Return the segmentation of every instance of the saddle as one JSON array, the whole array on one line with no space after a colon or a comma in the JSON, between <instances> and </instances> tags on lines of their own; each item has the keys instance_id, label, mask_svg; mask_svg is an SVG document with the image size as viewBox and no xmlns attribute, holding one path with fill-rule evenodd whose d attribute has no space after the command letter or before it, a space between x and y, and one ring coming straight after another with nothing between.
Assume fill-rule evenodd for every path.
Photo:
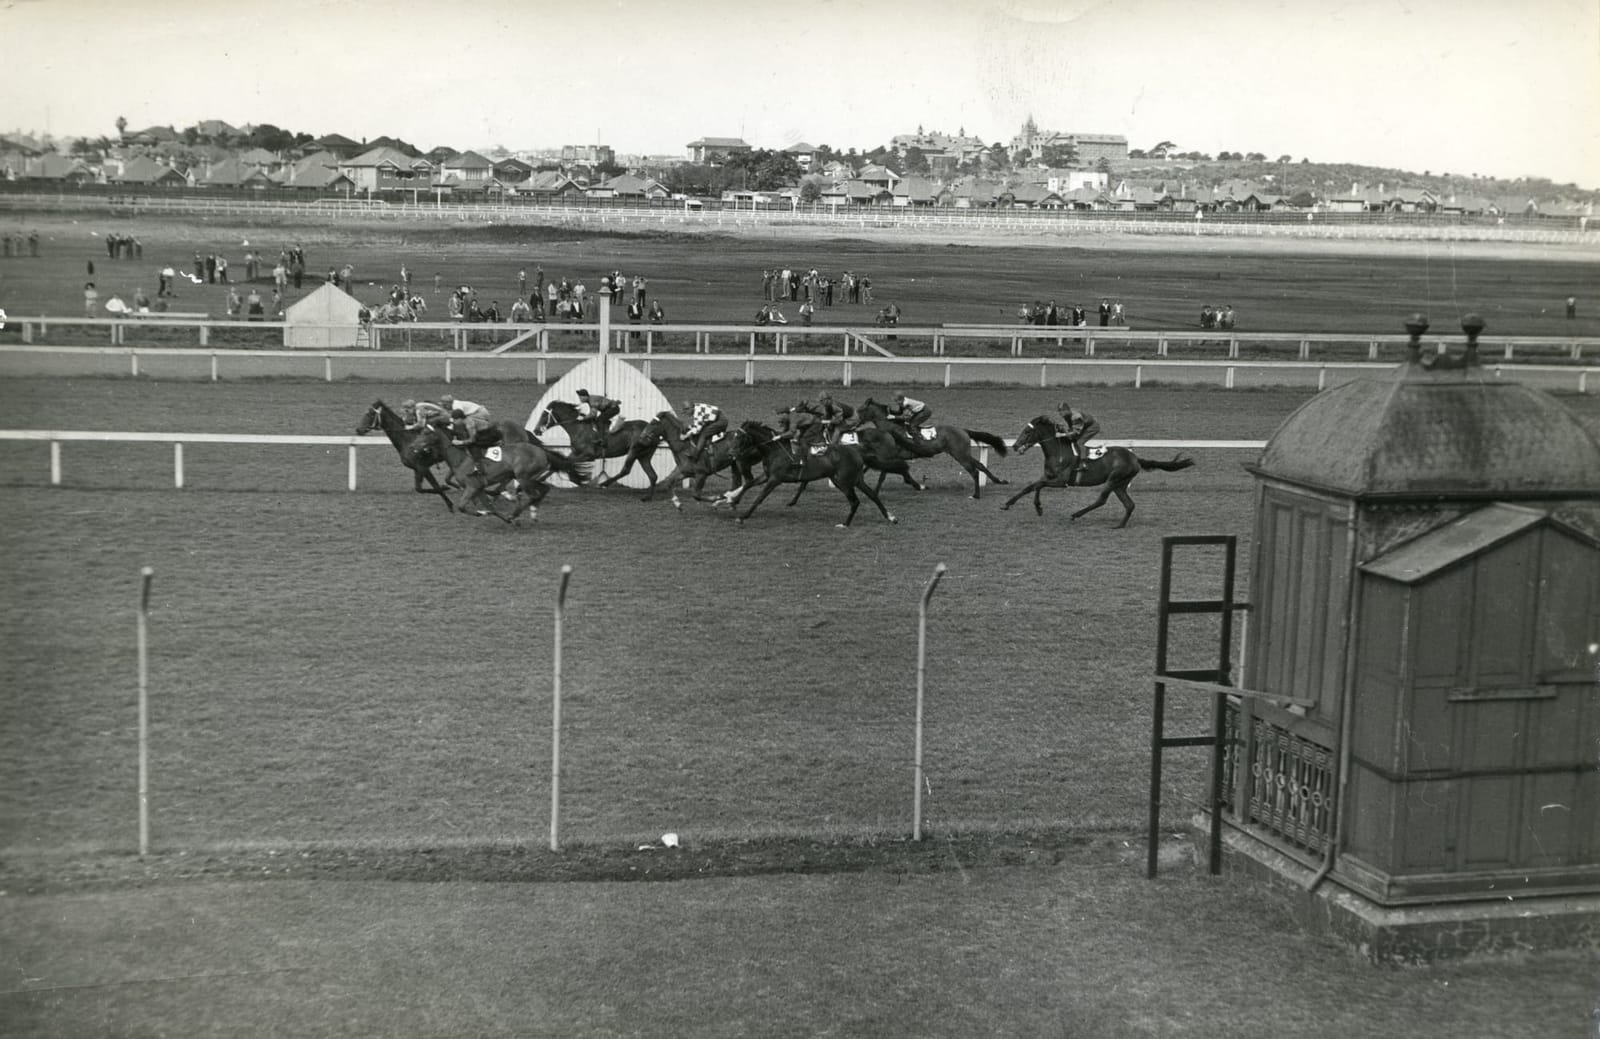
<instances>
[{"instance_id":1,"label":"saddle","mask_svg":"<svg viewBox=\"0 0 1600 1039\"><path fill-rule=\"evenodd\" d=\"M938 433L934 427L921 426L916 428L917 437L925 441L932 441L937 439Z\"/></svg>"}]
</instances>

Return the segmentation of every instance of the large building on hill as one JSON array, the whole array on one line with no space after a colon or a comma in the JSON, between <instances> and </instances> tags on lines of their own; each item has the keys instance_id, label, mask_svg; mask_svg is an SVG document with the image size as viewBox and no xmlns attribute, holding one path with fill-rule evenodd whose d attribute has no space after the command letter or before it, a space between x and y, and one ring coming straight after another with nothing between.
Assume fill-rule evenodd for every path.
<instances>
[{"instance_id":1,"label":"large building on hill","mask_svg":"<svg viewBox=\"0 0 1600 1039\"><path fill-rule=\"evenodd\" d=\"M704 137L688 143L690 162L697 164L716 164L726 161L728 157L734 154L747 153L753 150L751 145L739 138L717 137Z\"/></svg>"},{"instance_id":2,"label":"large building on hill","mask_svg":"<svg viewBox=\"0 0 1600 1039\"><path fill-rule=\"evenodd\" d=\"M988 153L988 148L980 137L965 134L964 127L959 129L955 136L938 131L925 131L920 125L915 134L898 134L891 139L890 146L903 160L912 148L917 149L928 162L929 169L935 172L948 173L963 163L982 157Z\"/></svg>"},{"instance_id":3,"label":"large building on hill","mask_svg":"<svg viewBox=\"0 0 1600 1039\"><path fill-rule=\"evenodd\" d=\"M1054 131L1040 131L1031 114L1009 146L1013 156L1024 149L1037 159L1045 148L1055 146L1070 146L1075 150L1080 165L1094 166L1104 159L1114 164L1125 162L1128 157L1127 137L1121 135Z\"/></svg>"}]
</instances>

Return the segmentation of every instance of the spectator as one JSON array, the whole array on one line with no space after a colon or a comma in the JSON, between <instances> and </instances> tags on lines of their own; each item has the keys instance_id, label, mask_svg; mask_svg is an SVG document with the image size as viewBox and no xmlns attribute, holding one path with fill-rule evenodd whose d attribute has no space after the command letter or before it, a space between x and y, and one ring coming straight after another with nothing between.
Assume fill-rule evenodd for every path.
<instances>
[{"instance_id":1,"label":"spectator","mask_svg":"<svg viewBox=\"0 0 1600 1039\"><path fill-rule=\"evenodd\" d=\"M99 304L99 294L93 281L85 283L84 293L85 313L87 318L94 318L98 316Z\"/></svg>"}]
</instances>

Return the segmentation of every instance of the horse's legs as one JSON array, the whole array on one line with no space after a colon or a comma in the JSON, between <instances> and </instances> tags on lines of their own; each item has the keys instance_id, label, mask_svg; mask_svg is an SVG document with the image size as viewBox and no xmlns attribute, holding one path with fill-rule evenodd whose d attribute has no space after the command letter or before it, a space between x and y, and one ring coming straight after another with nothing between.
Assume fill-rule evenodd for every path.
<instances>
[{"instance_id":1,"label":"horse's legs","mask_svg":"<svg viewBox=\"0 0 1600 1039\"><path fill-rule=\"evenodd\" d=\"M1125 527L1128 523L1134 510L1135 506L1127 490L1127 483L1114 486L1113 491L1125 508L1124 516L1118 525L1118 529Z\"/></svg>"},{"instance_id":2,"label":"horse's legs","mask_svg":"<svg viewBox=\"0 0 1600 1039\"><path fill-rule=\"evenodd\" d=\"M786 505L786 507L793 507L799 500L804 491L808 485L809 481L800 481L797 486L794 494Z\"/></svg>"},{"instance_id":3,"label":"horse's legs","mask_svg":"<svg viewBox=\"0 0 1600 1039\"><path fill-rule=\"evenodd\" d=\"M1113 491L1112 485L1107 485L1099 494L1094 502L1087 506L1071 514L1071 519L1075 520L1092 511L1106 504L1110 497Z\"/></svg>"},{"instance_id":4,"label":"horse's legs","mask_svg":"<svg viewBox=\"0 0 1600 1039\"><path fill-rule=\"evenodd\" d=\"M836 525L840 528L846 528L850 525L859 506L859 500L854 487L851 482L838 475L829 477L831 483L845 495L849 503L849 511L843 522ZM864 482L860 485L865 489Z\"/></svg>"},{"instance_id":5,"label":"horse's legs","mask_svg":"<svg viewBox=\"0 0 1600 1039\"><path fill-rule=\"evenodd\" d=\"M748 519L772 491L779 485L778 481L770 479L763 485L761 493L756 500L742 516L735 516L736 522L741 523Z\"/></svg>"},{"instance_id":6,"label":"horse's legs","mask_svg":"<svg viewBox=\"0 0 1600 1039\"><path fill-rule=\"evenodd\" d=\"M1046 482L1042 479L1026 486L1013 496L1002 506L1002 510L1009 510L1017 501L1026 496L1031 492L1036 493L1036 508L1037 506L1037 492Z\"/></svg>"},{"instance_id":7,"label":"horse's legs","mask_svg":"<svg viewBox=\"0 0 1600 1039\"><path fill-rule=\"evenodd\" d=\"M449 511L454 512L455 506L445 489L440 485L429 468L414 468L415 488L417 493L437 494L446 505ZM431 487L426 489L422 485L425 478Z\"/></svg>"},{"instance_id":8,"label":"horse's legs","mask_svg":"<svg viewBox=\"0 0 1600 1039\"><path fill-rule=\"evenodd\" d=\"M887 522L893 524L897 523L897 518L885 508L877 491L867 486L864 479L864 471L857 471L854 475L854 485L867 495L869 499L875 504Z\"/></svg>"}]
</instances>

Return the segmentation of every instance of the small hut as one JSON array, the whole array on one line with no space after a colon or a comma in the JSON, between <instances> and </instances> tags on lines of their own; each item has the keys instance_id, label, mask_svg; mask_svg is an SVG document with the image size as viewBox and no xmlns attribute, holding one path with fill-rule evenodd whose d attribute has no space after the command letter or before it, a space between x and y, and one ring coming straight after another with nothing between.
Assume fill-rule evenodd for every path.
<instances>
[{"instance_id":1,"label":"small hut","mask_svg":"<svg viewBox=\"0 0 1600 1039\"><path fill-rule=\"evenodd\" d=\"M1310 888L1339 893L1316 912L1382 959L1418 959L1490 948L1563 944L1600 926L1600 772L1593 765L1600 739L1600 442L1556 398L1484 372L1475 353L1482 322L1468 316L1466 355L1422 354L1423 319L1411 320L1411 359L1386 377L1358 380L1318 395L1286 420L1251 471L1257 480L1251 630L1242 687L1295 698L1300 707L1238 697L1226 713L1222 801L1233 847Z\"/></svg>"},{"instance_id":2,"label":"small hut","mask_svg":"<svg viewBox=\"0 0 1600 1039\"><path fill-rule=\"evenodd\" d=\"M286 348L327 349L353 348L359 345L361 338L361 313L363 306L358 300L330 283L325 283L309 295L288 307L285 313L284 344Z\"/></svg>"}]
</instances>

